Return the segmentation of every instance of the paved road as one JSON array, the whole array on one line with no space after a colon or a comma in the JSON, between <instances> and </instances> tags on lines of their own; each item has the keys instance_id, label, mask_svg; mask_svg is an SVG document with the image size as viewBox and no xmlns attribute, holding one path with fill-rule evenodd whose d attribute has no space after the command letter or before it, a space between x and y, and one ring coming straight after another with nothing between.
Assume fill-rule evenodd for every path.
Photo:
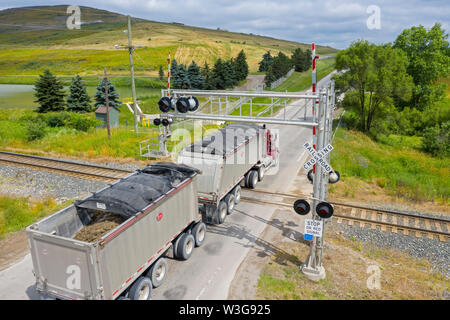
<instances>
[{"instance_id":1,"label":"paved road","mask_svg":"<svg viewBox=\"0 0 450 320\"><path fill-rule=\"evenodd\" d=\"M229 216L224 224L217 226L208 226L207 238L203 246L194 250L192 257L186 261L179 261L169 258L169 270L165 283L153 291L152 299L227 299L229 286L239 266L260 234L262 233L275 210L273 207L241 202L236 208L233 214ZM257 188L288 192L295 187L294 180L304 155L303 143L312 139L312 128L303 128L296 126L269 126L280 130L280 165L279 172L275 175L270 175L269 171ZM34 299L38 298L34 288L34 280L30 255L28 254L22 261L5 270L0 273L0 299ZM299 109L299 103L288 105L286 113L287 118L303 118L304 112ZM329 82L330 75L319 82L319 87L324 86ZM283 117L283 110L278 116ZM308 115L312 114L309 109Z\"/></svg>"}]
</instances>

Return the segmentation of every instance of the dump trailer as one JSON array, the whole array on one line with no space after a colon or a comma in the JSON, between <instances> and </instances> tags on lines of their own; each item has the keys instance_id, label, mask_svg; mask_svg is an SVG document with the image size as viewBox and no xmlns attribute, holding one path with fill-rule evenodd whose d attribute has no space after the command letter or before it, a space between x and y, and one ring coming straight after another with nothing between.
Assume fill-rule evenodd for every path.
<instances>
[{"instance_id":1,"label":"dump trailer","mask_svg":"<svg viewBox=\"0 0 450 320\"><path fill-rule=\"evenodd\" d=\"M172 246L175 257L184 260L191 256L193 248L203 243L206 231L201 215L198 210L197 191L197 182L198 170L184 165L162 162L149 165L81 200L76 201L71 205L40 221L29 226L26 230L29 241L37 290L44 298L63 299L118 299L149 300L153 287L159 287L167 273L167 263L163 256ZM112 221L111 216L119 219L112 229L92 240L81 241L73 238L89 235L94 231L103 231ZM93 223L99 217L103 217L103 222Z\"/></svg>"},{"instance_id":2,"label":"dump trailer","mask_svg":"<svg viewBox=\"0 0 450 320\"><path fill-rule=\"evenodd\" d=\"M198 199L203 217L203 221L208 223L219 224L223 223L227 215L232 213L234 206L240 202L241 187L254 188L258 181L262 180L267 169L272 166L278 164L279 153L278 144L278 133L267 129L265 125L258 125L242 123L234 123L228 125L181 150L178 155L178 163L188 165L199 169L201 173L198 178Z\"/></svg>"}]
</instances>

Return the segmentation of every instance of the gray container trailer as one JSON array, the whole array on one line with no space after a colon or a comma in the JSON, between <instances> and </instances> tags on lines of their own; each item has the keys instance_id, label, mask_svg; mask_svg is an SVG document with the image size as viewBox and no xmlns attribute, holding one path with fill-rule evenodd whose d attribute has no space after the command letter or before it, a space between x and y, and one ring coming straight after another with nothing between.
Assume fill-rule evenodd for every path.
<instances>
[{"instance_id":1,"label":"gray container trailer","mask_svg":"<svg viewBox=\"0 0 450 320\"><path fill-rule=\"evenodd\" d=\"M81 200L26 228L32 259L37 291L45 297L64 299L149 299L152 288L160 285L167 272L167 264L162 255L173 245L175 257L183 259L189 258L194 247L202 244L205 236L205 226L198 211L197 192L197 184L198 170L182 165L167 163L156 163L148 166ZM93 243L84 242L73 239L77 232L90 222L95 211L118 214L126 220Z\"/></svg>"},{"instance_id":2,"label":"gray container trailer","mask_svg":"<svg viewBox=\"0 0 450 320\"><path fill-rule=\"evenodd\" d=\"M277 164L279 156L278 141L278 132L269 130L264 126L242 123L234 123L228 125L196 142L180 151L178 155L178 163L185 164L199 169L201 173L198 178L198 200L202 207L203 218L205 222L219 224L224 222L226 215L232 212L235 204L239 203L241 186L252 188L263 179L265 171L270 167Z\"/></svg>"}]
</instances>

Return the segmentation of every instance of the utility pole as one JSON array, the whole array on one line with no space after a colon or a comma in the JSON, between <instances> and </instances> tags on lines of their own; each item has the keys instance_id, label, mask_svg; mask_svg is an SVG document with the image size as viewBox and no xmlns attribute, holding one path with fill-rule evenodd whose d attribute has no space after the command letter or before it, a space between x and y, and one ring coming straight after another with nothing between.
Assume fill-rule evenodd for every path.
<instances>
[{"instance_id":1,"label":"utility pole","mask_svg":"<svg viewBox=\"0 0 450 320\"><path fill-rule=\"evenodd\" d=\"M108 86L107 71L105 66L104 71L105 90L105 98L106 116L107 128L108 136L108 140L112 139L111 138L110 126L109 109L109 97Z\"/></svg>"},{"instance_id":2,"label":"utility pole","mask_svg":"<svg viewBox=\"0 0 450 320\"><path fill-rule=\"evenodd\" d=\"M136 97L135 84L134 77L133 58L132 54L134 49L132 45L131 21L131 18L129 14L128 17L128 45L130 64L131 77L132 91L133 104L134 122L134 128L136 135L138 132L137 118Z\"/></svg>"},{"instance_id":3,"label":"utility pole","mask_svg":"<svg viewBox=\"0 0 450 320\"><path fill-rule=\"evenodd\" d=\"M116 44L115 47L117 49L121 48L125 48L129 51L130 71L131 75L132 95L133 102L134 124L134 130L137 135L138 132L138 127L136 102L137 100L136 96L135 83L134 75L133 58L133 51L134 49L142 47L143 46L133 46L132 43L131 22L131 18L129 14L128 16L128 28L125 32L129 33L128 34L128 45L120 45Z\"/></svg>"}]
</instances>

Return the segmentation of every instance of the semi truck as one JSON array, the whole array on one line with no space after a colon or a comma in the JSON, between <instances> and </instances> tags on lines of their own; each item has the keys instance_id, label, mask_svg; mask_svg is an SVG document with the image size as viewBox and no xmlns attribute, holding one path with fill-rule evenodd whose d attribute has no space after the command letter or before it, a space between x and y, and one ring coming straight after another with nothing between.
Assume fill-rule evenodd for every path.
<instances>
[{"instance_id":1,"label":"semi truck","mask_svg":"<svg viewBox=\"0 0 450 320\"><path fill-rule=\"evenodd\" d=\"M204 223L220 224L224 222L228 214L232 213L235 205L240 202L241 187L254 188L258 182L263 180L266 170L272 166L277 165L279 160L278 133L274 130L270 130L264 125L260 125L241 123L231 123L181 150L178 155L177 162L196 168L202 172L198 179L198 199Z\"/></svg>"},{"instance_id":2,"label":"semi truck","mask_svg":"<svg viewBox=\"0 0 450 320\"><path fill-rule=\"evenodd\" d=\"M185 261L191 256L194 248L202 245L205 239L206 227L198 210L197 187L198 170L184 165L161 162L147 166L71 205L29 226L26 230L30 248L37 291L45 298L60 299L117 299L146 300L150 299L152 289L161 285L167 273L167 263L164 257L171 247L175 257ZM104 215L113 214L121 217L124 221L94 241L81 241L73 238L87 226L92 225L95 216L100 213Z\"/></svg>"}]
</instances>

